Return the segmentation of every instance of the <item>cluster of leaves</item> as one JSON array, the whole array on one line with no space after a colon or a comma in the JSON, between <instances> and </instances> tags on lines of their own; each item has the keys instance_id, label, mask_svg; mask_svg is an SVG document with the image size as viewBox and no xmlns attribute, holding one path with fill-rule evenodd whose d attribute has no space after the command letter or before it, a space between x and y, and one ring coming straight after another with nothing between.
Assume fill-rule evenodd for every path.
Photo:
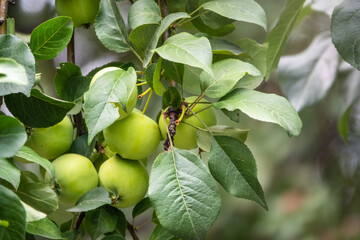
<instances>
[{"instance_id":1,"label":"cluster of leaves","mask_svg":"<svg viewBox=\"0 0 360 240\"><path fill-rule=\"evenodd\" d=\"M0 176L1 180L0 193L0 238L9 239L13 236L23 239L26 233L55 239L66 238L75 240L79 232L70 229L71 221L59 227L46 216L58 209L57 196L53 190L33 173L21 171L13 163L13 157L20 157L40 165L53 175L54 171L50 162L24 146L27 138L25 126L32 128L49 127L59 122L68 114L80 114L84 116L88 134L77 136L70 151L89 157L101 132L119 118L118 104L125 110L131 94L137 83L145 81L151 90L163 98L163 108L180 106L184 92L211 99L213 107L220 110L232 120L237 121L239 111L256 120L278 124L291 136L298 136L303 125L296 111L322 99L335 80L339 59L333 43L342 57L354 67L360 70L358 44L359 36L355 35L356 23L352 18L359 18L360 5L354 0L346 0L333 11L331 33L321 33L307 50L295 56L281 58L278 73L280 82L293 107L284 97L253 90L276 69L290 33L305 10L304 5L305 0L288 0L286 5L276 25L267 35L264 43L260 44L251 39L243 39L233 42L218 38L234 31L234 21L242 21L257 25L267 30L266 16L262 7L253 0L212 0L167 1L171 13L163 17L159 6L152 0L138 0L130 8L128 19L129 32L115 0L101 0L100 7L94 26L97 37L105 47L117 53L130 51L136 55L143 68L136 71L133 63L114 62L95 69L84 77L79 67L73 63L61 63L54 79L56 91L60 99L53 98L38 90L35 72L35 61L52 59L65 49L73 35L73 27L70 17L56 17L39 25L32 33L29 45L13 35L0 35L0 96L4 96L6 106L14 117L0 115ZM157 156L151 168L149 195L133 208L133 219L150 208L154 209L153 221L157 225L150 239L202 239L215 221L221 208L221 198L216 182L232 195L254 201L267 209L264 193L258 180L255 160L249 148L244 144L248 130L223 126L212 126L197 130L197 141L202 150L209 152L208 167L199 156L190 151L174 148ZM105 239L124 239L127 221L121 210L111 207L111 201L105 189L100 187L92 190L82 196L74 207L66 210L73 213L86 212L84 229L94 240L105 234ZM90 90L89 83L96 72L107 66L115 66L122 68L98 79ZM181 26L190 22L199 32L193 34L182 32ZM343 135L347 134L348 110L344 115L341 127ZM359 94L354 94L347 104L349 110ZM328 72L318 71L324 63L329 68Z\"/></svg>"}]
</instances>

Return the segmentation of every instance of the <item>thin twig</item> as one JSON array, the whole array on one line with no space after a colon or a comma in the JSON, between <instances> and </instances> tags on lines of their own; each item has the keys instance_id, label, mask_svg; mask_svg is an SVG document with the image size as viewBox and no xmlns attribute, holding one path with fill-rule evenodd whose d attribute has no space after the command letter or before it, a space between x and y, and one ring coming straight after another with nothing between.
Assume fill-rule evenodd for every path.
<instances>
[{"instance_id":1,"label":"thin twig","mask_svg":"<svg viewBox=\"0 0 360 240\"><path fill-rule=\"evenodd\" d=\"M82 222L85 217L85 212L81 212L77 217L73 227L73 230L79 230L80 226Z\"/></svg>"},{"instance_id":2,"label":"thin twig","mask_svg":"<svg viewBox=\"0 0 360 240\"><path fill-rule=\"evenodd\" d=\"M133 239L134 240L139 240L139 239L132 224L131 225L128 221L127 223L127 229L131 235Z\"/></svg>"},{"instance_id":3,"label":"thin twig","mask_svg":"<svg viewBox=\"0 0 360 240\"><path fill-rule=\"evenodd\" d=\"M8 4L8 0L0 0L0 35L5 34L6 34L6 24L7 12Z\"/></svg>"}]
</instances>

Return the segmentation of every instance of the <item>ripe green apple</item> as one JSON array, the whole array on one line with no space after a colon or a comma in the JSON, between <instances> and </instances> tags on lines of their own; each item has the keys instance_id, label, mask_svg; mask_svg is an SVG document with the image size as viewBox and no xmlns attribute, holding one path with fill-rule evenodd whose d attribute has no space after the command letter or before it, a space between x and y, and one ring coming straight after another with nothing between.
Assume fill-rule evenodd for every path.
<instances>
[{"instance_id":1,"label":"ripe green apple","mask_svg":"<svg viewBox=\"0 0 360 240\"><path fill-rule=\"evenodd\" d=\"M138 203L146 194L148 187L148 183L149 179L148 174L144 166L138 161L129 160L121 158L117 155L115 155L100 165L99 174L100 185L107 189L110 193L115 206L119 208L126 208L134 205Z\"/></svg>"},{"instance_id":2,"label":"ripe green apple","mask_svg":"<svg viewBox=\"0 0 360 240\"><path fill-rule=\"evenodd\" d=\"M88 27L93 24L96 16L99 10L99 4L100 0L56 0L55 3L56 10L58 15L61 16L68 16L72 18L73 23L75 27Z\"/></svg>"},{"instance_id":3,"label":"ripe green apple","mask_svg":"<svg viewBox=\"0 0 360 240\"><path fill-rule=\"evenodd\" d=\"M108 145L111 151L118 153L122 157L127 159L138 160L143 159L147 157L155 150L158 145L160 141L160 134L158 124L153 120L145 115L141 111L134 109L127 117L119 121L117 121L103 131L104 135L105 141Z\"/></svg>"},{"instance_id":4,"label":"ripe green apple","mask_svg":"<svg viewBox=\"0 0 360 240\"><path fill-rule=\"evenodd\" d=\"M126 108L127 112L125 112L122 108L120 104L116 103L115 102L115 106L119 109L119 114L121 116L117 119L120 120L126 117L134 108L136 104L137 100L138 92L137 87L134 87L134 88L130 95L129 100L127 103ZM120 69L116 67L108 67L101 70L94 75L90 83L89 88L91 88L98 78L108 72L109 72Z\"/></svg>"},{"instance_id":5,"label":"ripe green apple","mask_svg":"<svg viewBox=\"0 0 360 240\"><path fill-rule=\"evenodd\" d=\"M181 149L189 149L187 150L193 149L197 147L196 136L196 128L189 125L182 123L185 122L194 125L201 128L205 128L201 122L194 116L183 119L180 124L176 126L176 133L174 137L174 146ZM216 124L216 117L214 112L212 108L210 108L205 110L198 113L197 115L208 127ZM162 136L165 139L167 136L167 128L164 123L163 116L162 118L162 114L159 119L159 125ZM196 112L207 106L208 105L202 104L197 104L192 110ZM192 96L184 100L190 104L196 100L197 96ZM200 102L206 101L206 99L202 99ZM167 117L167 125L169 124L169 120Z\"/></svg>"},{"instance_id":6,"label":"ripe green apple","mask_svg":"<svg viewBox=\"0 0 360 240\"><path fill-rule=\"evenodd\" d=\"M98 186L98 175L91 161L87 158L81 155L77 154L65 154L54 160L52 163L54 167L55 171L54 179L51 181L49 173L46 173L45 180L52 183L59 197L59 201L64 205L75 205L76 201L84 194L88 191Z\"/></svg>"},{"instance_id":7,"label":"ripe green apple","mask_svg":"<svg viewBox=\"0 0 360 240\"><path fill-rule=\"evenodd\" d=\"M62 121L50 127L46 128L33 128L29 138L25 145L31 148L36 152L42 157L50 160L54 159L69 150L71 146L73 139L73 131L74 131L72 123L70 119L66 116Z\"/></svg>"}]
</instances>

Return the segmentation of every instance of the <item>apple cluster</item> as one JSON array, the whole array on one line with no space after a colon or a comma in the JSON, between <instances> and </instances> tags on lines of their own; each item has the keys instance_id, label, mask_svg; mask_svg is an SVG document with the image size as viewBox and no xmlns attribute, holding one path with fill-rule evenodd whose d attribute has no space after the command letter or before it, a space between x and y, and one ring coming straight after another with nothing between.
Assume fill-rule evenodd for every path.
<instances>
[{"instance_id":1,"label":"apple cluster","mask_svg":"<svg viewBox=\"0 0 360 240\"><path fill-rule=\"evenodd\" d=\"M73 141L74 129L70 118L66 116L62 121L48 128L36 128L32 129L26 145L34 150L42 157L52 161L55 171L55 175L52 179L49 174L45 173L45 180L49 182L58 195L60 203L70 206L75 205L78 199L88 191L100 185L108 190L114 207L125 208L135 205L146 195L149 182L149 178L146 167L148 157L157 147L161 139L167 138L167 128L165 121L169 124L169 119L159 118L159 124L135 108L138 92L135 86L126 105L126 113L118 103L114 104L118 109L120 117L111 125L103 130L104 141L102 145L105 153L102 158L98 158L94 163L89 159L79 154L68 153ZM185 149L193 149L197 147L196 138L196 127L203 128L217 124L214 111L210 108L205 109L201 106L202 100L192 108L192 113L185 116L176 128L176 133L173 144L178 148ZM91 88L100 76L119 69L115 67L108 67L95 74L89 86ZM192 103L198 98L194 96L184 99L185 103ZM26 160L17 158L18 161L26 162Z\"/></svg>"}]
</instances>

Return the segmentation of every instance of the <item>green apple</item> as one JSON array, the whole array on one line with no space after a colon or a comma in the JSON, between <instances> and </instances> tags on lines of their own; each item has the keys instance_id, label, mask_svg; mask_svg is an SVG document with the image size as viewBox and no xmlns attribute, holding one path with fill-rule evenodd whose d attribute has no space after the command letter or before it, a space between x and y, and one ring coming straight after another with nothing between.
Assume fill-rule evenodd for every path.
<instances>
[{"instance_id":1,"label":"green apple","mask_svg":"<svg viewBox=\"0 0 360 240\"><path fill-rule=\"evenodd\" d=\"M122 108L120 104L116 103L115 102L115 106L119 109L119 113L120 117L117 119L120 120L126 117L134 108L137 102L138 91L136 86L133 90L131 93L128 101L126 105L126 108L127 112L125 112ZM116 67L108 67L101 70L94 75L90 83L89 88L91 88L98 78L106 73L116 70L120 69Z\"/></svg>"},{"instance_id":2,"label":"green apple","mask_svg":"<svg viewBox=\"0 0 360 240\"><path fill-rule=\"evenodd\" d=\"M74 131L72 123L69 117L65 117L62 121L50 127L46 128L33 128L29 138L25 145L31 148L36 152L42 157L50 160L54 159L59 156L66 152L70 149L73 139Z\"/></svg>"},{"instance_id":3,"label":"green apple","mask_svg":"<svg viewBox=\"0 0 360 240\"><path fill-rule=\"evenodd\" d=\"M80 197L88 191L98 186L98 175L91 161L87 158L81 155L77 154L65 154L54 160L52 163L54 167L55 171L54 180L50 179L49 173L46 173L45 180L52 183L55 191L56 191L59 197L59 202L65 205L74 205Z\"/></svg>"},{"instance_id":4,"label":"green apple","mask_svg":"<svg viewBox=\"0 0 360 240\"><path fill-rule=\"evenodd\" d=\"M61 16L68 16L72 18L73 23L75 27L88 27L94 23L95 19L96 16L99 10L99 6L100 0L56 0L55 3L56 10L58 15Z\"/></svg>"},{"instance_id":5,"label":"green apple","mask_svg":"<svg viewBox=\"0 0 360 240\"><path fill-rule=\"evenodd\" d=\"M110 193L112 199L115 206L119 208L126 208L132 206L136 204L143 199L146 194L148 187L148 183L149 179L148 174L145 168L139 161L135 161L124 159L118 156L119 155L115 155L100 165L99 174L100 185L107 189Z\"/></svg>"},{"instance_id":6,"label":"green apple","mask_svg":"<svg viewBox=\"0 0 360 240\"><path fill-rule=\"evenodd\" d=\"M108 145L111 151L118 153L122 157L127 159L138 160L146 158L156 149L160 141L160 134L159 130L158 125L155 121L145 115L141 111L134 109L127 117L119 121L117 121L111 125L103 131L104 135L105 141Z\"/></svg>"},{"instance_id":7,"label":"green apple","mask_svg":"<svg viewBox=\"0 0 360 240\"><path fill-rule=\"evenodd\" d=\"M205 128L203 124L194 116L183 119L180 124L176 126L176 133L174 137L174 146L181 149L189 149L187 150L193 149L197 147L196 136L196 128L189 125L182 123L185 122L194 125L201 128ZM216 124L216 117L214 112L212 108L210 108L205 110L198 113L197 115L208 127ZM162 114L159 119L159 125L162 136L165 139L167 136L167 128L164 123L163 116L162 118ZM207 106L208 105L202 104L197 104L192 110L196 112ZM196 100L197 96L193 96L186 99L184 101L190 104ZM166 121L168 126L169 120L167 117ZM206 99L202 99L200 102L206 101Z\"/></svg>"}]
</instances>

